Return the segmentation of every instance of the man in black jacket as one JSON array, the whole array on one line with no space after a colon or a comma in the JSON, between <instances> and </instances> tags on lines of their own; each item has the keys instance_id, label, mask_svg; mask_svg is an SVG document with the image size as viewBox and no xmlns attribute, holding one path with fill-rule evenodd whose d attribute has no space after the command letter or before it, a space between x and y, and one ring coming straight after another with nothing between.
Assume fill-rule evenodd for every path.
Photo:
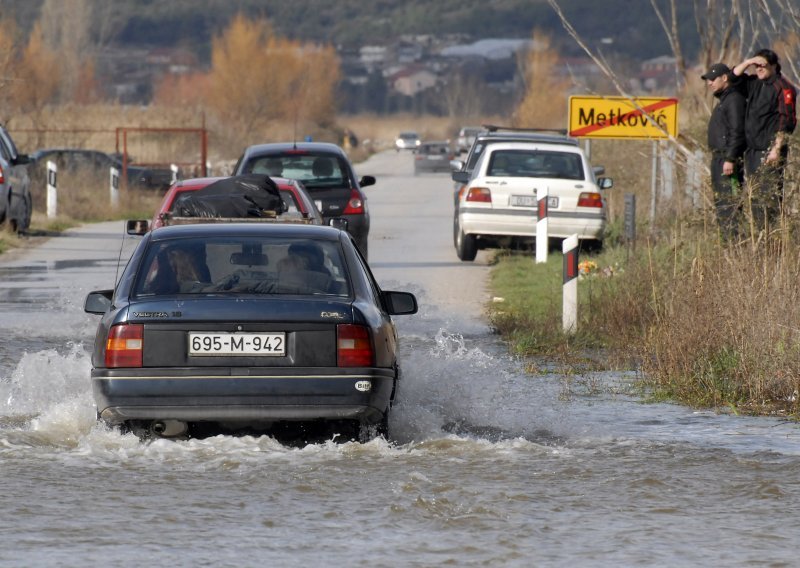
<instances>
[{"instance_id":1,"label":"man in black jacket","mask_svg":"<svg viewBox=\"0 0 800 568\"><path fill-rule=\"evenodd\" d=\"M788 149L789 136L794 130L797 122L796 111L797 90L781 74L781 66L776 53L768 49L761 49L753 56L738 64L733 70L734 79L738 78L737 85L742 85L746 96L745 123L745 134L747 146L745 153L745 172L752 186L754 205L754 219L760 228L765 221L764 216L773 223L777 220L783 198L783 181ZM744 74L749 67L755 68L755 75Z\"/></svg>"},{"instance_id":2,"label":"man in black jacket","mask_svg":"<svg viewBox=\"0 0 800 568\"><path fill-rule=\"evenodd\" d=\"M741 92L731 85L731 71L728 66L722 63L715 63L702 77L719 102L712 112L708 126L708 144L712 154L710 169L718 220L723 237L729 239L735 236L739 221L737 213L740 207L739 189L743 180L743 167L742 158L745 148L744 118L745 114L745 99Z\"/></svg>"}]
</instances>

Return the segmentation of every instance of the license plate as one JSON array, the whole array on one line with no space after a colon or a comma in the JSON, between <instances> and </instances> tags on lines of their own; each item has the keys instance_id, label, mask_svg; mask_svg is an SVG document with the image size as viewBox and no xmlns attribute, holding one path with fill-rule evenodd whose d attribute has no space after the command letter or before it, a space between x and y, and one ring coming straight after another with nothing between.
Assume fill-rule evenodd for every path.
<instances>
[{"instance_id":1,"label":"license plate","mask_svg":"<svg viewBox=\"0 0 800 568\"><path fill-rule=\"evenodd\" d=\"M514 206L535 207L537 203L537 200L535 196L525 195L511 195L510 198L510 205Z\"/></svg>"},{"instance_id":2,"label":"license plate","mask_svg":"<svg viewBox=\"0 0 800 568\"><path fill-rule=\"evenodd\" d=\"M285 333L215 333L193 332L189 334L189 356L285 356Z\"/></svg>"},{"instance_id":3,"label":"license plate","mask_svg":"<svg viewBox=\"0 0 800 568\"><path fill-rule=\"evenodd\" d=\"M425 157L427 158L425 159L432 160L436 160L436 161L445 159L442 157L444 156L436 155L430 155Z\"/></svg>"},{"instance_id":4,"label":"license plate","mask_svg":"<svg viewBox=\"0 0 800 568\"><path fill-rule=\"evenodd\" d=\"M537 200L536 196L512 195L510 198L510 206L537 207ZM548 208L558 208L559 200L558 196L548 196Z\"/></svg>"}]
</instances>

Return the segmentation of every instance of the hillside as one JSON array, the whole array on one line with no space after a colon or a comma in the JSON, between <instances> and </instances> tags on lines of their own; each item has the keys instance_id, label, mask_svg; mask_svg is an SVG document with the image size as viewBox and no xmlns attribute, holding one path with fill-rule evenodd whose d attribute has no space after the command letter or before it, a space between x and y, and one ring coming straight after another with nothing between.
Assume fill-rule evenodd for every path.
<instances>
[{"instance_id":1,"label":"hillside","mask_svg":"<svg viewBox=\"0 0 800 568\"><path fill-rule=\"evenodd\" d=\"M550 31L566 55L576 54L578 48L564 31L555 13L545 0L408 0L399 3L393 0L339 0L332 2L325 0L236 0L93 0L114 4L113 10L96 10L114 21L96 22L97 27L112 27L111 42L122 45L180 46L189 47L203 59L208 58L211 38L223 28L234 14L241 11L249 15L269 17L282 35L297 39L322 41L346 47L385 42L404 34L461 34L472 39L487 37L528 38L534 28ZM561 6L571 23L591 45L598 45L603 39L605 53L633 54L641 60L669 53L669 45L649 2L622 0L561 0ZM24 30L30 30L45 0L0 0L0 13L13 14ZM683 24L684 52L691 58L697 49L692 0L678 0L679 20Z\"/></svg>"}]
</instances>

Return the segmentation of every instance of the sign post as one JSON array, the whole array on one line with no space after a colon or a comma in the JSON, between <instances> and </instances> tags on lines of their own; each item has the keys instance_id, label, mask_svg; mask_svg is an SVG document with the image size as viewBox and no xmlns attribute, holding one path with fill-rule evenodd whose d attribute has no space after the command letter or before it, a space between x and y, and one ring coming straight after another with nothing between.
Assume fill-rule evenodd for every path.
<instances>
[{"instance_id":1,"label":"sign post","mask_svg":"<svg viewBox=\"0 0 800 568\"><path fill-rule=\"evenodd\" d=\"M48 218L55 218L57 215L57 166L55 162L48 160L47 163L47 176L46 199L46 213Z\"/></svg>"},{"instance_id":2,"label":"sign post","mask_svg":"<svg viewBox=\"0 0 800 568\"><path fill-rule=\"evenodd\" d=\"M110 201L113 207L117 208L119 201L119 191L120 173L118 169L114 167L110 167Z\"/></svg>"},{"instance_id":3,"label":"sign post","mask_svg":"<svg viewBox=\"0 0 800 568\"><path fill-rule=\"evenodd\" d=\"M577 279L579 274L578 261L578 248L579 242L577 234L573 234L562 242L563 264L563 286L562 309L562 319L563 331L569 334L574 333L577 329L578 296L577 289Z\"/></svg>"},{"instance_id":4,"label":"sign post","mask_svg":"<svg viewBox=\"0 0 800 568\"><path fill-rule=\"evenodd\" d=\"M537 214L536 237L536 263L545 263L547 260L548 244L548 207L547 203L548 199L548 188L537 190Z\"/></svg>"}]
</instances>

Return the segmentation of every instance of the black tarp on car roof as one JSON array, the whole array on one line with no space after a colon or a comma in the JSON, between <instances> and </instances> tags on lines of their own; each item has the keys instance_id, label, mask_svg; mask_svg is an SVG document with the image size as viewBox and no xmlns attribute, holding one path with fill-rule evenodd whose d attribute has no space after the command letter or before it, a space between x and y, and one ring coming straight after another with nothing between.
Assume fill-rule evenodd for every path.
<instances>
[{"instance_id":1,"label":"black tarp on car roof","mask_svg":"<svg viewBox=\"0 0 800 568\"><path fill-rule=\"evenodd\" d=\"M173 217L216 217L233 218L272 217L283 213L284 207L280 192L276 184L269 176L261 174L245 174L222 179L196 191L186 192L178 197L173 208Z\"/></svg>"}]
</instances>

